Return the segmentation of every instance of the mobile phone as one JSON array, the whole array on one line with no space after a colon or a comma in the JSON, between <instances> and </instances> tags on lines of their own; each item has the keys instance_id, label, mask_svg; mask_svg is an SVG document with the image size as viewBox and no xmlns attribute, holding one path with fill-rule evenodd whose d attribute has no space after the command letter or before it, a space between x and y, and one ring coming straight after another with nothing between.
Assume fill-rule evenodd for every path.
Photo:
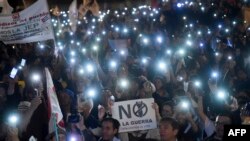
<instances>
[{"instance_id":1,"label":"mobile phone","mask_svg":"<svg viewBox=\"0 0 250 141\"><path fill-rule=\"evenodd\" d=\"M24 67L26 63L26 59L22 59L21 62L21 66Z\"/></svg>"},{"instance_id":2,"label":"mobile phone","mask_svg":"<svg viewBox=\"0 0 250 141\"><path fill-rule=\"evenodd\" d=\"M18 69L17 68L13 68L10 74L10 76L13 80L15 78L18 71Z\"/></svg>"}]
</instances>

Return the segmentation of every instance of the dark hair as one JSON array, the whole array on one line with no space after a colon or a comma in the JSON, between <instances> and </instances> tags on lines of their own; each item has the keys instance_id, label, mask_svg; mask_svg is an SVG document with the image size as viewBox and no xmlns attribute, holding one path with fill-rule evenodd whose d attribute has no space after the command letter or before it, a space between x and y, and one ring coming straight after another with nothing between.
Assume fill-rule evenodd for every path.
<instances>
[{"instance_id":1,"label":"dark hair","mask_svg":"<svg viewBox=\"0 0 250 141\"><path fill-rule=\"evenodd\" d=\"M168 101L161 104L163 105L160 105L160 111L162 111L164 106L167 106L171 107L172 111L174 111L174 102L172 101Z\"/></svg>"},{"instance_id":2,"label":"dark hair","mask_svg":"<svg viewBox=\"0 0 250 141\"><path fill-rule=\"evenodd\" d=\"M118 130L120 126L120 125L119 121L113 118L106 118L102 120L102 123L107 122L111 122L113 124L113 128Z\"/></svg>"},{"instance_id":3,"label":"dark hair","mask_svg":"<svg viewBox=\"0 0 250 141\"><path fill-rule=\"evenodd\" d=\"M179 123L174 119L170 117L164 117L166 118L162 118L160 122L161 123L169 123L172 127L175 131L176 129L179 130L180 126L179 128Z\"/></svg>"}]
</instances>

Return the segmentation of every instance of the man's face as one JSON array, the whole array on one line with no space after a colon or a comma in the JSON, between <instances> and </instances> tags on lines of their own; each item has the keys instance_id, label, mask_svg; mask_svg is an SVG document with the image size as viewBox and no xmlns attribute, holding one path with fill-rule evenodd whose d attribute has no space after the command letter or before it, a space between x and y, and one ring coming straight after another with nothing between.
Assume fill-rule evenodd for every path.
<instances>
[{"instance_id":1,"label":"man's face","mask_svg":"<svg viewBox=\"0 0 250 141\"><path fill-rule=\"evenodd\" d=\"M178 130L174 129L173 128L170 123L166 122L162 122L160 125L160 133L161 141L166 141L173 140L176 136L178 132Z\"/></svg>"},{"instance_id":2,"label":"man's face","mask_svg":"<svg viewBox=\"0 0 250 141\"><path fill-rule=\"evenodd\" d=\"M111 122L105 121L107 122L103 122L102 125L102 134L103 140L112 140L115 136L116 132L117 134L117 129L114 129L113 124Z\"/></svg>"},{"instance_id":3,"label":"man's face","mask_svg":"<svg viewBox=\"0 0 250 141\"><path fill-rule=\"evenodd\" d=\"M225 116L217 116L215 125L216 127L216 133L218 137L223 137L224 131L224 125L228 125L231 124L230 118Z\"/></svg>"},{"instance_id":4,"label":"man's face","mask_svg":"<svg viewBox=\"0 0 250 141\"><path fill-rule=\"evenodd\" d=\"M173 111L171 107L172 106L166 105L165 104L162 108L162 117L172 117L173 115Z\"/></svg>"}]
</instances>

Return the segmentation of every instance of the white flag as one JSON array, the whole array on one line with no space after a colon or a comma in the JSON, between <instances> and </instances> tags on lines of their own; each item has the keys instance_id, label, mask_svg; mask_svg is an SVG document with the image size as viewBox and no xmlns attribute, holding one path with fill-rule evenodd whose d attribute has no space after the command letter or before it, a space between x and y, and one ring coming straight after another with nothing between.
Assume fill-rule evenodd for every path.
<instances>
[{"instance_id":1,"label":"white flag","mask_svg":"<svg viewBox=\"0 0 250 141\"><path fill-rule=\"evenodd\" d=\"M0 9L0 15L10 15L12 13L13 9L9 4L7 0L0 0L0 7L1 11Z\"/></svg>"},{"instance_id":2,"label":"white flag","mask_svg":"<svg viewBox=\"0 0 250 141\"><path fill-rule=\"evenodd\" d=\"M49 72L48 68L45 68L46 77L47 91L48 100L49 104L48 109L49 107L49 114L48 112L50 120L49 123L49 133L52 133L55 129L54 125L53 124L53 116L51 115L55 114L56 116L56 121L59 126L63 120L63 115L61 111L61 109L59 105L58 99L56 94L55 89L50 72Z\"/></svg>"}]
</instances>

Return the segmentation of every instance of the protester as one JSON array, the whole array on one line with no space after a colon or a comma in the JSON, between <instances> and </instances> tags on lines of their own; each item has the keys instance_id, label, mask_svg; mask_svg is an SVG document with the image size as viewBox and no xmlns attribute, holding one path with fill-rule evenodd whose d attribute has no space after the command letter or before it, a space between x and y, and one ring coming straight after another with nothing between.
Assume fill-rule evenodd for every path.
<instances>
[{"instance_id":1,"label":"protester","mask_svg":"<svg viewBox=\"0 0 250 141\"><path fill-rule=\"evenodd\" d=\"M98 140L101 141L121 141L117 138L120 124L119 121L115 120L117 119L109 118L105 118L102 122L102 137Z\"/></svg>"},{"instance_id":2,"label":"protester","mask_svg":"<svg viewBox=\"0 0 250 141\"><path fill-rule=\"evenodd\" d=\"M160 128L159 126L160 131L161 141L176 141L178 140L177 137L179 129L179 125L177 121L175 119L167 117L168 118L163 118L160 122Z\"/></svg>"}]
</instances>

